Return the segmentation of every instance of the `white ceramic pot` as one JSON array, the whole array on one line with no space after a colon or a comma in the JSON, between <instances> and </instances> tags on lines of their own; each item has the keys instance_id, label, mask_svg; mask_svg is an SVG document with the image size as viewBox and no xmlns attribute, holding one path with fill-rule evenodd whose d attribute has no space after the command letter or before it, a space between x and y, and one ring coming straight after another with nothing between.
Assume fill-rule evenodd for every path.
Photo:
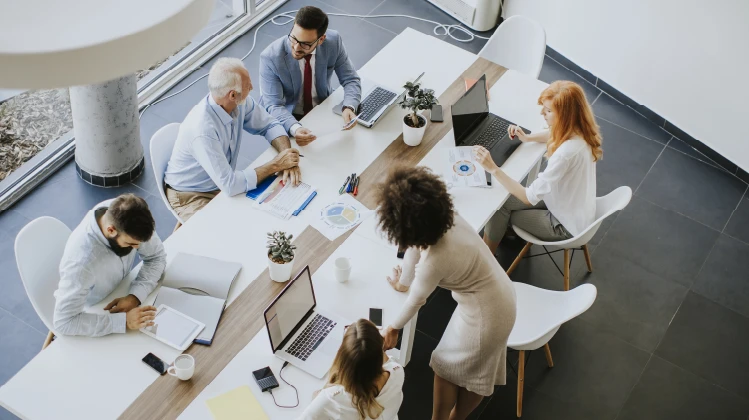
<instances>
[{"instance_id":1,"label":"white ceramic pot","mask_svg":"<svg viewBox=\"0 0 749 420\"><path fill-rule=\"evenodd\" d=\"M404 143L410 146L418 146L421 142L423 138L427 125L427 118L420 114L417 114L418 118L424 122L423 126L419 128L414 128L410 126L405 122L407 118L410 118L410 113L404 117L403 124L403 139Z\"/></svg>"},{"instance_id":2,"label":"white ceramic pot","mask_svg":"<svg viewBox=\"0 0 749 420\"><path fill-rule=\"evenodd\" d=\"M283 283L289 280L291 276L293 267L293 260L287 263L281 264L272 261L270 257L268 257L269 274L272 280L274 281Z\"/></svg>"}]
</instances>

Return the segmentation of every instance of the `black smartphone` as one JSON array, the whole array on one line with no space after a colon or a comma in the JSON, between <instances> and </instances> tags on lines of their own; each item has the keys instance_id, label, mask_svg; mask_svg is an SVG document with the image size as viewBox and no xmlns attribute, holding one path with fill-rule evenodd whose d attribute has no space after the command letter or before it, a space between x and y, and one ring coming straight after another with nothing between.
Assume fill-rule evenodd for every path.
<instances>
[{"instance_id":1,"label":"black smartphone","mask_svg":"<svg viewBox=\"0 0 749 420\"><path fill-rule=\"evenodd\" d=\"M373 322L376 326L381 327L382 325L382 311L384 310L377 308L370 308L369 311L369 320Z\"/></svg>"},{"instance_id":2,"label":"black smartphone","mask_svg":"<svg viewBox=\"0 0 749 420\"><path fill-rule=\"evenodd\" d=\"M270 367L265 367L252 372L253 376L260 389L264 392L278 387L279 385Z\"/></svg>"},{"instance_id":3,"label":"black smartphone","mask_svg":"<svg viewBox=\"0 0 749 420\"><path fill-rule=\"evenodd\" d=\"M142 361L155 370L161 375L164 375L167 371L168 367L166 363L152 353L148 353L142 360Z\"/></svg>"},{"instance_id":4,"label":"black smartphone","mask_svg":"<svg viewBox=\"0 0 749 420\"><path fill-rule=\"evenodd\" d=\"M442 122L444 121L443 116L443 110L441 105L437 104L432 106L430 120L433 122Z\"/></svg>"},{"instance_id":5,"label":"black smartphone","mask_svg":"<svg viewBox=\"0 0 749 420\"><path fill-rule=\"evenodd\" d=\"M399 259L403 259L405 255L406 250L403 250L399 248L397 252L397 258Z\"/></svg>"}]
</instances>

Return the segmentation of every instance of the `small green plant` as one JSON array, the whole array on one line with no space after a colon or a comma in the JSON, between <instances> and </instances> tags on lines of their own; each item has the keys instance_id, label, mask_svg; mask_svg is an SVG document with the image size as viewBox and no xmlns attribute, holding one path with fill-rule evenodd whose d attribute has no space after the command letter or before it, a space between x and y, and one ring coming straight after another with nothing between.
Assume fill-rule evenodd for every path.
<instances>
[{"instance_id":1,"label":"small green plant","mask_svg":"<svg viewBox=\"0 0 749 420\"><path fill-rule=\"evenodd\" d=\"M284 232L275 231L267 234L268 239L267 248L269 249L268 254L272 261L279 264L291 262L294 258L296 246L291 244L291 241L294 235L288 235Z\"/></svg>"},{"instance_id":2,"label":"small green plant","mask_svg":"<svg viewBox=\"0 0 749 420\"><path fill-rule=\"evenodd\" d=\"M407 82L403 87L407 90L407 95L399 103L401 108L410 110L411 112L409 116L411 121L411 126L418 129L421 125L416 111L430 109L439 102L434 94L434 90L430 89L422 89L420 84L418 83Z\"/></svg>"}]
</instances>

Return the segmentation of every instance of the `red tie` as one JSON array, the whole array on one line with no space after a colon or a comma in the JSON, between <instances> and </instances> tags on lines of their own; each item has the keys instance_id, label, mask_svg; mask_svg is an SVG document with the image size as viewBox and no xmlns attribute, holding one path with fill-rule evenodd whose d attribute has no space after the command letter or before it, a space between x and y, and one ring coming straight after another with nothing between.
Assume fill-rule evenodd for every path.
<instances>
[{"instance_id":1,"label":"red tie","mask_svg":"<svg viewBox=\"0 0 749 420\"><path fill-rule=\"evenodd\" d=\"M304 76L304 81L303 114L305 115L311 111L313 107L312 94L312 68L310 64L310 60L312 56L311 54L304 57L305 61Z\"/></svg>"}]
</instances>

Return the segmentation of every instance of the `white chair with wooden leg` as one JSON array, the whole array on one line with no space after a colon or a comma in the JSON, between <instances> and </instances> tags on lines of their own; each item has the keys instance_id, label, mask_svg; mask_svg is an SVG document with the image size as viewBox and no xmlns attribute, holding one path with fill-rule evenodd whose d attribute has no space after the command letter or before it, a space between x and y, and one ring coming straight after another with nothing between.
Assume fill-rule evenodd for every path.
<instances>
[{"instance_id":1,"label":"white chair with wooden leg","mask_svg":"<svg viewBox=\"0 0 749 420\"><path fill-rule=\"evenodd\" d=\"M597 288L591 284L584 284L570 291L562 292L543 289L523 283L513 282L517 299L517 314L515 324L508 340L508 347L518 351L519 355L518 361L517 416L521 418L523 395L525 366L529 352L544 347L547 363L550 368L554 366L550 348L548 343L564 323L578 316L591 307L597 296Z\"/></svg>"},{"instance_id":2,"label":"white chair with wooden leg","mask_svg":"<svg viewBox=\"0 0 749 420\"><path fill-rule=\"evenodd\" d=\"M543 64L546 48L546 36L544 28L537 22L521 15L516 15L508 18L499 26L478 54L479 56L502 66L528 75L534 78L538 78Z\"/></svg>"},{"instance_id":3,"label":"white chair with wooden leg","mask_svg":"<svg viewBox=\"0 0 749 420\"><path fill-rule=\"evenodd\" d=\"M64 223L52 217L44 216L29 222L18 234L14 244L17 266L26 292L36 312L49 331L42 348L46 348L54 337L53 318L55 304L54 291L58 288L59 278L59 265L68 239L72 231Z\"/></svg>"},{"instance_id":4,"label":"white chair with wooden leg","mask_svg":"<svg viewBox=\"0 0 749 420\"><path fill-rule=\"evenodd\" d=\"M564 254L562 274L564 279L564 290L570 290L570 269L572 257L575 249L583 249L588 271L592 273L592 263L587 244L594 236L604 220L612 214L625 208L631 200L632 190L626 186L621 186L605 196L596 198L596 220L580 234L572 238L563 241L553 242L542 241L531 234L516 226L511 226L517 235L527 242L506 272L508 276L513 272L533 244L543 246L546 252L536 255L547 255L556 263L550 255L555 252L562 250ZM559 250L548 252L547 246L559 247Z\"/></svg>"}]
</instances>

